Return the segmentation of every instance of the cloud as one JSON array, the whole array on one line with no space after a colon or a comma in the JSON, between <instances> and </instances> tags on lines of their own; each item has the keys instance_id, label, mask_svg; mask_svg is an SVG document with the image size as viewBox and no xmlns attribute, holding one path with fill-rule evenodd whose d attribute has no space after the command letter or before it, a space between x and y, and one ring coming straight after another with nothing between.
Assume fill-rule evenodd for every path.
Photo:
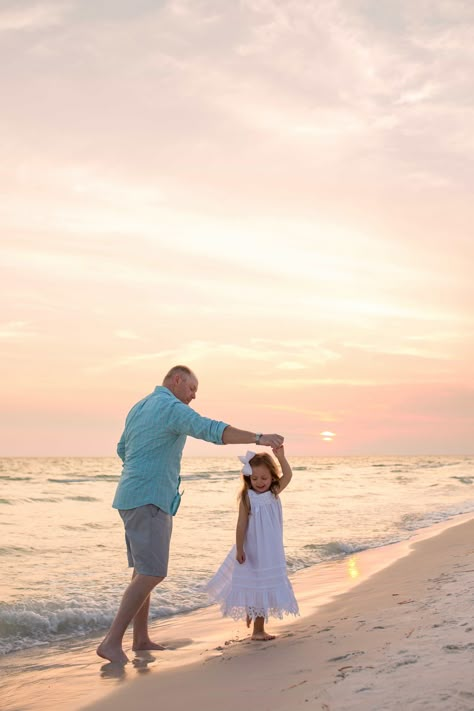
<instances>
[{"instance_id":1,"label":"cloud","mask_svg":"<svg viewBox=\"0 0 474 711\"><path fill-rule=\"evenodd\" d=\"M181 343L174 349L168 349L164 351L133 353L114 359L93 368L93 370L104 370L134 366L139 362L155 361L165 359L178 362L194 363L213 362L225 359L230 359L264 364L269 374L272 369L278 370L299 371L337 357L337 354L321 347L316 342L288 341L274 341L252 338L248 346L237 340L233 342L222 342L211 340L197 340ZM300 360L282 361L282 356L287 356L292 354L297 354ZM303 358L307 363L302 362Z\"/></svg>"},{"instance_id":2,"label":"cloud","mask_svg":"<svg viewBox=\"0 0 474 711\"><path fill-rule=\"evenodd\" d=\"M54 2L56 3L40 3L28 4L23 7L18 7L18 2L9 8L0 9L0 32L27 31L32 32L61 25L70 7L70 3Z\"/></svg>"},{"instance_id":3,"label":"cloud","mask_svg":"<svg viewBox=\"0 0 474 711\"><path fill-rule=\"evenodd\" d=\"M423 347L423 344L416 345L412 343L410 338L397 338L393 343L383 337L380 340L370 343L363 343L345 342L344 347L349 349L392 356L402 356L437 361L450 361L453 355L448 350L450 345L456 345L457 338L450 344L440 337L438 344L431 342L427 342Z\"/></svg>"},{"instance_id":4,"label":"cloud","mask_svg":"<svg viewBox=\"0 0 474 711\"><path fill-rule=\"evenodd\" d=\"M139 336L135 333L133 331L127 330L119 330L115 331L115 336L120 339L129 340L138 340Z\"/></svg>"},{"instance_id":5,"label":"cloud","mask_svg":"<svg viewBox=\"0 0 474 711\"><path fill-rule=\"evenodd\" d=\"M31 336L36 335L29 329L30 323L23 321L13 321L0 324L0 340L9 341L21 341L31 337Z\"/></svg>"},{"instance_id":6,"label":"cloud","mask_svg":"<svg viewBox=\"0 0 474 711\"><path fill-rule=\"evenodd\" d=\"M122 174L131 192L118 191L99 175L85 182L85 192L118 202L129 201L135 184L149 191L158 180L158 193L174 206L184 199L216 206L216 193L230 202L246 191L250 173L253 202L272 201L280 182L286 205L298 199L306 203L325 202L324 195L337 182L341 195L350 184L355 201L365 189L378 189L382 182L400 192L468 188L467 150L474 152L470 115L474 90L474 55L469 38L474 24L471 11L462 3L433 3L389 2L361 2L250 1L241 3L181 2L139 3L124 21L122 5L109 4L93 12L76 5L73 25L48 37L49 56L23 56L20 77L10 76L13 102L6 102L6 118L24 146L28 161L42 149L49 160L76 160L85 153ZM14 92L22 75L35 71L35 86ZM67 8L45 3L42 8Z\"/></svg>"},{"instance_id":7,"label":"cloud","mask_svg":"<svg viewBox=\"0 0 474 711\"><path fill-rule=\"evenodd\" d=\"M307 367L306 366L298 362L292 361L286 361L279 363L276 367L277 369L286 370L299 370L304 369Z\"/></svg>"},{"instance_id":8,"label":"cloud","mask_svg":"<svg viewBox=\"0 0 474 711\"><path fill-rule=\"evenodd\" d=\"M308 388L324 386L335 387L333 386L358 387L372 387L376 382L374 378L336 377L329 377L325 378L311 377L301 378L273 378L267 382L261 383L261 389L276 389L300 391ZM387 378L386 383L393 383L402 382L402 379L397 379L397 377Z\"/></svg>"},{"instance_id":9,"label":"cloud","mask_svg":"<svg viewBox=\"0 0 474 711\"><path fill-rule=\"evenodd\" d=\"M313 419L322 422L332 423L335 422L339 422L341 418L341 414L337 414L328 410L320 410L287 404L279 405L270 404L264 406L264 409L279 411L282 411L288 414L304 415L306 419Z\"/></svg>"}]
</instances>

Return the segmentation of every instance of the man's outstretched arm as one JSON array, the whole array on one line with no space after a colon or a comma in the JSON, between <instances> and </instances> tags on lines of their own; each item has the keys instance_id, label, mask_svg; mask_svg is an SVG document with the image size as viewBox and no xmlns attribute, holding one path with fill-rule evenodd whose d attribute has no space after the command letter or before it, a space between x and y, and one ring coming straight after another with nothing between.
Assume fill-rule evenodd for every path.
<instances>
[{"instance_id":1,"label":"man's outstretched arm","mask_svg":"<svg viewBox=\"0 0 474 711\"><path fill-rule=\"evenodd\" d=\"M257 444L274 448L280 447L283 443L284 437L278 434L259 434L259 438L257 442L257 433L238 429L232 426L228 425L224 430L222 437L223 444Z\"/></svg>"}]
</instances>

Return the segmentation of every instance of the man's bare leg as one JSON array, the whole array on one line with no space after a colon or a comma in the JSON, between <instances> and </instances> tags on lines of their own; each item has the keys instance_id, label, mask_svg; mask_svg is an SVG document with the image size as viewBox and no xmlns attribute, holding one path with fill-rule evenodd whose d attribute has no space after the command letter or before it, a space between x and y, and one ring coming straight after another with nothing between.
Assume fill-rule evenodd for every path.
<instances>
[{"instance_id":1,"label":"man's bare leg","mask_svg":"<svg viewBox=\"0 0 474 711\"><path fill-rule=\"evenodd\" d=\"M165 650L164 646L154 642L150 639L148 629L148 623L150 603L150 595L148 595L143 604L133 618L133 644L132 649L135 651ZM133 576L134 578L136 574L134 570Z\"/></svg>"},{"instance_id":2,"label":"man's bare leg","mask_svg":"<svg viewBox=\"0 0 474 711\"><path fill-rule=\"evenodd\" d=\"M134 618L146 601L154 587L162 581L163 577L148 576L134 573L131 582L125 591L118 611L106 636L97 649L97 654L101 657L107 659L112 662L118 662L124 664L129 661L122 648L123 637L128 626ZM148 617L149 600L146 612Z\"/></svg>"}]
</instances>

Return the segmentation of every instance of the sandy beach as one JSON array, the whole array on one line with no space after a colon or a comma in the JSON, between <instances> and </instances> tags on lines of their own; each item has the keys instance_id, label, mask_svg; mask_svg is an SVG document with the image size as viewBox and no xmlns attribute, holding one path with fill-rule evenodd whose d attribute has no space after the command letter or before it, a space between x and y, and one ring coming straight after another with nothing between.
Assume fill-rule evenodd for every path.
<instances>
[{"instance_id":1,"label":"sandy beach","mask_svg":"<svg viewBox=\"0 0 474 711\"><path fill-rule=\"evenodd\" d=\"M472 674L474 631L472 608L474 581L474 520L463 517L463 522L456 521L421 533L414 542L394 546L398 560L358 583L357 571L354 575L356 585L312 613L307 613L318 594L317 573L298 576L296 588L303 607L301 619L268 625L279 635L273 642L250 642L243 624L219 620L214 607L208 611L208 648L200 651L201 659L191 665L159 667L114 691L110 695L87 707L88 711L118 711L158 703L160 707L176 711L197 706L212 711L224 708L235 711L247 703L262 709L288 709L307 708L327 711L424 709L450 711L474 709L474 682ZM362 553L352 565L355 569L365 559Z\"/></svg>"}]
</instances>

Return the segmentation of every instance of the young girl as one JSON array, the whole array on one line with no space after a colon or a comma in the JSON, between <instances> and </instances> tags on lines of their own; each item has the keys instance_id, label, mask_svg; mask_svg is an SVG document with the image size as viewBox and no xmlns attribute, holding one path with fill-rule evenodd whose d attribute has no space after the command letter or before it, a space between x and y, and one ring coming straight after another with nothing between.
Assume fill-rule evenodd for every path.
<instances>
[{"instance_id":1,"label":"young girl","mask_svg":"<svg viewBox=\"0 0 474 711\"><path fill-rule=\"evenodd\" d=\"M299 614L298 606L290 583L287 576L286 562L283 544L282 511L279 495L289 483L293 475L282 446L273 451L281 467L282 473L280 478L274 459L268 454L248 452L245 457L238 457L244 465L242 472L243 480L236 531L236 542L219 569L206 586L207 592L212 600L221 602L221 608L224 616L230 616L236 619L246 619L248 628L253 621L252 640L269 640L275 637L266 632L264 626L270 616L282 618L284 614Z\"/></svg>"}]
</instances>

